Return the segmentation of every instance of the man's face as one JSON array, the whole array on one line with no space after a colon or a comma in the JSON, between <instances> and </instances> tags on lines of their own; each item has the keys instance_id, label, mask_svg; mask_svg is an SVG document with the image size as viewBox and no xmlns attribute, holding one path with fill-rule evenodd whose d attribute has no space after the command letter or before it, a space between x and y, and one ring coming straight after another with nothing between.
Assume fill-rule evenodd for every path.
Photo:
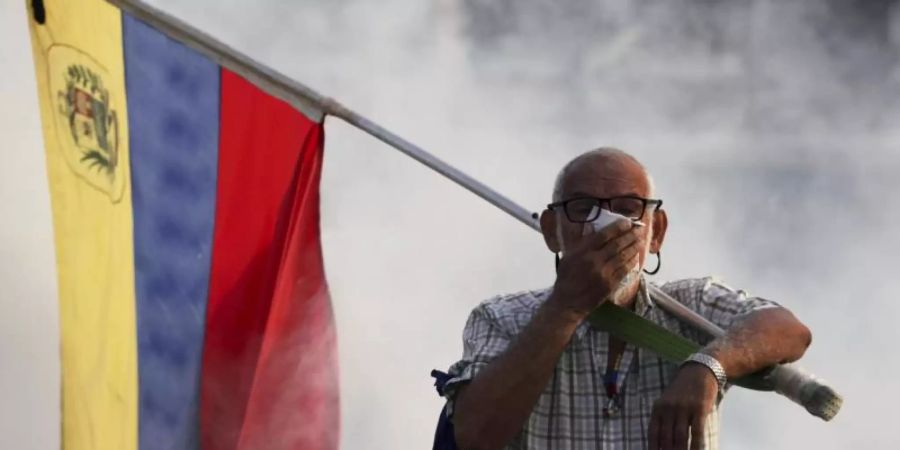
<instances>
[{"instance_id":1,"label":"man's face","mask_svg":"<svg viewBox=\"0 0 900 450\"><path fill-rule=\"evenodd\" d=\"M572 166L562 181L560 201L578 197L610 198L624 196L635 196L643 198L650 198L650 184L641 166L627 157L588 157ZM550 229L543 230L550 250L555 252L578 245L584 237L585 224L570 222L560 207L556 212L544 211L551 216L543 219L542 226L547 221ZM640 259L641 268L645 263L646 251L657 252L662 242L665 224L658 224L658 215L664 215L663 211L654 212L652 205L645 212L641 220L646 226L636 230L642 240ZM557 242L561 236L563 243ZM555 231L559 226L559 234ZM552 230L552 236L548 235Z\"/></svg>"}]
</instances>

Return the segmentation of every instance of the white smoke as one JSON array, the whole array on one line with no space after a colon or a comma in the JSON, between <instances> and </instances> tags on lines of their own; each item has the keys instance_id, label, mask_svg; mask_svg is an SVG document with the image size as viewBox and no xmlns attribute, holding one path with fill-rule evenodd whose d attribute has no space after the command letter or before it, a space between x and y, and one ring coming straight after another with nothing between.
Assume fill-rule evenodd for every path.
<instances>
[{"instance_id":1,"label":"white smoke","mask_svg":"<svg viewBox=\"0 0 900 450\"><path fill-rule=\"evenodd\" d=\"M671 221L659 279L718 274L729 284L784 303L812 328L815 340L802 364L830 381L847 396L843 412L828 425L773 394L733 390L725 401L721 442L724 448L894 448L900 442L888 422L890 400L900 395L896 374L900 363L889 346L900 339L894 320L900 312L891 296L900 292L900 280L892 272L900 241L891 226L900 220L896 198L900 168L900 8L892 1L673 1L413 0L298 2L271 0L253 2L157 0L153 3L377 121L536 211L549 201L555 172L569 159L587 149L609 144L632 151L653 173ZM427 372L446 367L461 355L460 334L470 308L493 294L550 285L554 261L537 234L413 161L347 125L331 118L327 123L323 224L326 265L338 323L342 393L342 448L427 449L441 405ZM2 224L3 278L19 301L2 305L14 317L25 317L26 299L39 296L44 328L55 330L55 291L29 277L14 276L15 266L47 262L48 244L31 249L21 237L49 236L49 213L22 202L6 218L26 212L35 232L10 219ZM30 151L40 153L34 88L24 93L9 93L30 115L28 122L4 108L1 128ZM22 5L3 16L4 43L14 42L16 79L34 87ZM56 430L57 410L45 392L58 392L49 375L28 395L44 397L21 428ZM27 167L34 180L28 198L46 205L42 159L32 156ZM20 169L0 178L5 199L19 191ZM56 368L55 354L26 360L30 371ZM0 348L19 356L26 345L14 340ZM29 378L0 376L5 391ZM3 322L19 336L46 336ZM4 405L0 417L18 420ZM23 406L37 397L16 397Z\"/></svg>"}]
</instances>

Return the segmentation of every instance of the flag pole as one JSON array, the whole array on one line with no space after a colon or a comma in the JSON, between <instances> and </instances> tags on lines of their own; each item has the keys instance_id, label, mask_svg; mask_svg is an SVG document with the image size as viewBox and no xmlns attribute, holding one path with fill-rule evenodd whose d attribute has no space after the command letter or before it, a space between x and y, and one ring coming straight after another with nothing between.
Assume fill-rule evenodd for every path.
<instances>
[{"instance_id":1,"label":"flag pole","mask_svg":"<svg viewBox=\"0 0 900 450\"><path fill-rule=\"evenodd\" d=\"M324 113L340 118L346 122L362 130L386 144L409 156L451 180L495 206L536 231L541 231L537 213L530 212L500 193L426 151L420 147L410 142L361 115L345 107L333 99L327 99L323 105Z\"/></svg>"},{"instance_id":2,"label":"flag pole","mask_svg":"<svg viewBox=\"0 0 900 450\"><path fill-rule=\"evenodd\" d=\"M139 0L106 0L111 4L154 27L170 37L200 52L221 66L243 77L267 93L292 105L312 120L320 123L326 115L333 115L362 130L388 145L413 158L482 198L536 231L540 230L537 214L529 211L491 188L374 122L304 85L254 60L177 18ZM785 376L772 380L777 384L791 384L804 393L815 391L815 404L827 404L829 411L809 411L828 421L840 409L841 398L830 388L825 393L819 380L790 366L778 366ZM685 323L699 330L715 335L721 332L705 318L666 295L656 295L654 300L660 307Z\"/></svg>"}]
</instances>

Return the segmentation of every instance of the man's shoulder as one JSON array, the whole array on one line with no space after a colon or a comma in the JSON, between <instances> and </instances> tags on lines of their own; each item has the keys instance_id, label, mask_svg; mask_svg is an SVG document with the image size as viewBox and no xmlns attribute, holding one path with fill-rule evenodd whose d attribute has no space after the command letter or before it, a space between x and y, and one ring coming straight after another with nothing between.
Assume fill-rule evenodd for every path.
<instances>
[{"instance_id":1,"label":"man's shoulder","mask_svg":"<svg viewBox=\"0 0 900 450\"><path fill-rule=\"evenodd\" d=\"M510 293L495 296L481 302L476 309L481 309L490 312L494 317L510 314L535 311L549 296L552 288L548 287L543 289L533 290L526 290Z\"/></svg>"},{"instance_id":2,"label":"man's shoulder","mask_svg":"<svg viewBox=\"0 0 900 450\"><path fill-rule=\"evenodd\" d=\"M552 288L533 290L527 290L495 296L481 302L473 311L473 315L480 315L494 323L510 334L515 334L527 325L537 310L550 295Z\"/></svg>"},{"instance_id":3,"label":"man's shoulder","mask_svg":"<svg viewBox=\"0 0 900 450\"><path fill-rule=\"evenodd\" d=\"M714 286L719 286L729 290L718 277L712 276L703 276L705 277L686 278L668 281L662 284L652 283L666 293L682 303L690 303L696 301L708 290Z\"/></svg>"},{"instance_id":4,"label":"man's shoulder","mask_svg":"<svg viewBox=\"0 0 900 450\"><path fill-rule=\"evenodd\" d=\"M672 281L664 284L659 288L678 301L725 328L733 322L734 318L760 309L772 307L781 307L781 305L771 300L749 295L745 290L733 288L714 276L688 279Z\"/></svg>"}]
</instances>

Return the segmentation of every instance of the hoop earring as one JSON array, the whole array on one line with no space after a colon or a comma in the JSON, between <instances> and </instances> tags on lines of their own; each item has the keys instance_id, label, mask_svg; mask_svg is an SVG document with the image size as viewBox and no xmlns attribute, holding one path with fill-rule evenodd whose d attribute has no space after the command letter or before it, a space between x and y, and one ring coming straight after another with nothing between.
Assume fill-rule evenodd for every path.
<instances>
[{"instance_id":1,"label":"hoop earring","mask_svg":"<svg viewBox=\"0 0 900 450\"><path fill-rule=\"evenodd\" d=\"M661 267L661 251L656 252L657 258L657 263L656 268L652 271L647 271L646 269L642 269L644 273L650 275L654 275L659 272L659 271Z\"/></svg>"}]
</instances>

